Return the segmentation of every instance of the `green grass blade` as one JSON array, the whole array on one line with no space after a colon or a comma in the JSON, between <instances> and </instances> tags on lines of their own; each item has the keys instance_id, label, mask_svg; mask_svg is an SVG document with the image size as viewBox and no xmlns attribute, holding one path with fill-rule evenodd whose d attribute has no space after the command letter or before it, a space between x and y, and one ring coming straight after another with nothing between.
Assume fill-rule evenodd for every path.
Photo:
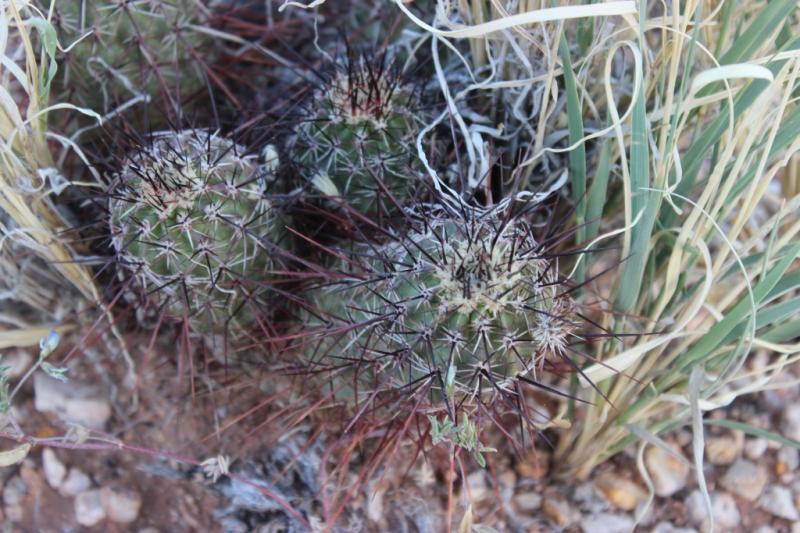
<instances>
[{"instance_id":1,"label":"green grass blade","mask_svg":"<svg viewBox=\"0 0 800 533\"><path fill-rule=\"evenodd\" d=\"M720 30L717 36L717 41L714 52L714 57L720 57L730 26L731 17L735 6L735 2L726 2L722 9L722 20L720 26Z\"/></svg>"},{"instance_id":2,"label":"green grass blade","mask_svg":"<svg viewBox=\"0 0 800 533\"><path fill-rule=\"evenodd\" d=\"M733 329L750 315L751 302L747 299L743 299L734 306L724 317L721 321L716 324L687 352L677 359L673 367L678 371L684 371L714 352ZM787 253L753 289L753 296L758 306L780 281L788 268L792 265L800 251L800 243L796 243L787 248Z\"/></svg>"},{"instance_id":3,"label":"green grass blade","mask_svg":"<svg viewBox=\"0 0 800 533\"><path fill-rule=\"evenodd\" d=\"M565 36L562 34L560 51L564 67L564 76L565 90L567 97L567 108L569 132L569 141L570 145L577 143L584 137L583 118L581 104L578 96L575 78L572 69L569 51ZM572 197L576 207L576 214L581 222L585 216L586 168L586 157L585 144L581 143L569 152L570 173L572 188Z\"/></svg>"},{"instance_id":4,"label":"green grass blade","mask_svg":"<svg viewBox=\"0 0 800 533\"><path fill-rule=\"evenodd\" d=\"M744 423L723 419L712 419L708 418L703 421L705 425L712 425L734 430L738 430L750 435L767 439L793 448L800 449L800 442L766 430Z\"/></svg>"},{"instance_id":5,"label":"green grass blade","mask_svg":"<svg viewBox=\"0 0 800 533\"><path fill-rule=\"evenodd\" d=\"M776 323L792 316L796 316L800 311L800 296L774 305L762 310L757 315L756 324L757 330Z\"/></svg>"},{"instance_id":6,"label":"green grass blade","mask_svg":"<svg viewBox=\"0 0 800 533\"><path fill-rule=\"evenodd\" d=\"M751 58L754 53L783 26L785 20L796 7L796 0L773 0L766 3L766 5L745 30L738 36L730 47L718 61L723 65L744 62Z\"/></svg>"},{"instance_id":7,"label":"green grass blade","mask_svg":"<svg viewBox=\"0 0 800 533\"><path fill-rule=\"evenodd\" d=\"M765 299L765 301L770 301L786 294L800 287L800 269L787 274L779 281Z\"/></svg>"},{"instance_id":8,"label":"green grass blade","mask_svg":"<svg viewBox=\"0 0 800 533\"><path fill-rule=\"evenodd\" d=\"M590 189L588 194L586 210L586 221L585 240L590 241L596 237L599 233L600 227L600 220L605 206L607 195L608 185L610 174L610 155L611 147L608 140L604 140L599 151L596 168Z\"/></svg>"},{"instance_id":9,"label":"green grass blade","mask_svg":"<svg viewBox=\"0 0 800 533\"><path fill-rule=\"evenodd\" d=\"M660 197L655 192L643 190L650 187L649 151L647 136L648 124L646 114L644 89L642 84L632 114L632 126L630 156L631 204L634 218L643 212L638 224L631 229L631 240L630 257L626 259L622 276L626 283L620 287L616 302L617 308L622 311L630 311L634 306L640 294L646 264L649 254L650 239L660 201Z\"/></svg>"},{"instance_id":10,"label":"green grass blade","mask_svg":"<svg viewBox=\"0 0 800 533\"><path fill-rule=\"evenodd\" d=\"M583 116L581 103L578 95L576 81L572 68L569 47L565 36L562 32L559 48L564 70L564 77L565 91L567 99L566 106L568 120L569 134L568 138L570 146L577 143L584 137ZM585 198L586 190L586 152L584 143L581 143L569 152L570 181L571 183L572 199L575 206L578 242L582 242L585 238L585 230L581 227L585 220L586 202Z\"/></svg>"},{"instance_id":11,"label":"green grass blade","mask_svg":"<svg viewBox=\"0 0 800 533\"><path fill-rule=\"evenodd\" d=\"M577 22L577 39L581 55L581 56L585 57L591 45L594 35L594 18L590 17L585 17L583 18L579 18ZM593 0L582 0L583 5L591 4Z\"/></svg>"},{"instance_id":12,"label":"green grass blade","mask_svg":"<svg viewBox=\"0 0 800 533\"><path fill-rule=\"evenodd\" d=\"M642 286L645 267L649 256L649 244L659 202L658 196L644 189L650 187L649 151L647 132L648 124L646 110L645 82L641 80L632 114L629 169L631 194L631 209L634 219L642 213L638 224L631 229L630 244L630 257L626 258L621 279L626 281L620 285L615 303L616 307L623 312L631 310L637 301ZM639 12L639 43L645 43L646 2L641 2Z\"/></svg>"},{"instance_id":13,"label":"green grass blade","mask_svg":"<svg viewBox=\"0 0 800 533\"><path fill-rule=\"evenodd\" d=\"M760 330L768 326L773 326L792 316L796 316L800 309L800 297L798 297L760 310L757 314L756 319L756 329ZM721 345L727 344L746 335L747 324L741 323L735 327L723 341Z\"/></svg>"},{"instance_id":14,"label":"green grass blade","mask_svg":"<svg viewBox=\"0 0 800 533\"><path fill-rule=\"evenodd\" d=\"M800 271L793 271L785 276L767 298L769 300L775 297L778 291L785 292L789 290L800 283ZM766 256L765 252L759 252L754 254L741 258L742 267L749 268L763 261ZM738 263L734 263L718 278L723 281L733 275L741 273L741 268ZM784 256L786 250L779 250L769 257L773 260L778 260Z\"/></svg>"},{"instance_id":15,"label":"green grass blade","mask_svg":"<svg viewBox=\"0 0 800 533\"><path fill-rule=\"evenodd\" d=\"M789 342L800 337L800 319L794 319L779 325L775 326L760 337L767 342L780 343Z\"/></svg>"}]
</instances>

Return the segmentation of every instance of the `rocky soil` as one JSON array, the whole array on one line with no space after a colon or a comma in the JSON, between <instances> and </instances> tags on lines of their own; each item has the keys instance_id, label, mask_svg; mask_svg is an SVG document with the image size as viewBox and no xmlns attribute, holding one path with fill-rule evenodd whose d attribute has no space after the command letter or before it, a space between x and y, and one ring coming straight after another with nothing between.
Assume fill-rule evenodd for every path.
<instances>
[{"instance_id":1,"label":"rocky soil","mask_svg":"<svg viewBox=\"0 0 800 533\"><path fill-rule=\"evenodd\" d=\"M45 439L68 435L57 447L34 447L22 464L0 470L1 519L6 531L137 531L141 533L195 531L303 531L308 529L255 487L264 486L302 512L312 527L318 523L322 505L317 495L322 452L320 446L306 447L309 427L288 436L252 432L265 419L256 413L220 434L220 429L234 412L246 412L247 397L235 396L241 410L223 404L233 398L191 387L176 377L165 356L140 377L137 407L132 409L131 388L121 386L120 363L105 360L99 351L90 350L69 362L69 382L65 384L37 372L14 403L16 419L32 436ZM471 501L474 531L621 533L635 530L662 533L709 532L710 524L691 460L691 434L685 429L667 436L671 450L649 446L643 456L652 483L652 496L636 465L635 448L596 469L590 479L570 484L554 481L547 449L522 457L501 453L490 455L490 468L467 471L466 483L455 483L457 504L452 521L457 525ZM704 467L717 531L764 533L800 533L800 453L796 449L719 427L708 427ZM389 468L354 499L340 521L342 531L444 531L447 494L446 473L435 453L420 459L410 474ZM761 393L714 414L758 426L800 441L800 410L797 387ZM63 443L80 445L87 431L112 441L141 446L144 450L97 451L65 448ZM230 470L241 478L221 475L215 483L199 466L185 463L181 456L201 461L221 455L231 460ZM33 361L33 351L13 349L3 352L3 361L17 380ZM257 405L260 388L251 386L252 405Z\"/></svg>"}]
</instances>

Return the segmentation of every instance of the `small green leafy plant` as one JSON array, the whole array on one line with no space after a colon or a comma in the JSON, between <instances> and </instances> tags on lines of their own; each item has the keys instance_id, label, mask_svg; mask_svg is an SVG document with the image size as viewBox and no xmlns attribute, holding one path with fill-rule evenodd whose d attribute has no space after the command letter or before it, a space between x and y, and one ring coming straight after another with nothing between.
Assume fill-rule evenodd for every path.
<instances>
[{"instance_id":1,"label":"small green leafy plant","mask_svg":"<svg viewBox=\"0 0 800 533\"><path fill-rule=\"evenodd\" d=\"M484 446L480 441L478 435L478 431L474 423L465 415L464 415L460 424L455 425L451 419L445 418L440 421L435 416L429 415L428 418L431 429L431 439L434 446L443 442L448 442L471 453L480 466L485 468L486 464L483 454L488 453L497 452L496 449Z\"/></svg>"}]
</instances>

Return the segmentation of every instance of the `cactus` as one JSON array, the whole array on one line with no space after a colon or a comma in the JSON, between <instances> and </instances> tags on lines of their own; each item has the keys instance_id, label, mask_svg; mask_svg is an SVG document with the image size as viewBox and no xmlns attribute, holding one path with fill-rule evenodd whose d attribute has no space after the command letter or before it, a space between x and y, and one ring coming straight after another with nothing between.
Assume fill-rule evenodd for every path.
<instances>
[{"instance_id":1,"label":"cactus","mask_svg":"<svg viewBox=\"0 0 800 533\"><path fill-rule=\"evenodd\" d=\"M73 44L59 69L56 88L61 94L58 99L86 107L103 114L111 112L122 104L137 97L141 100L154 101L152 105L168 115L179 109L187 96L201 89L205 85L206 65L215 50L215 40L207 34L195 29L206 24L209 16L208 6L192 0L153 0L90 2L83 0L70 0L57 2L55 20L61 42L66 46ZM155 113L149 117L157 121Z\"/></svg>"},{"instance_id":2,"label":"cactus","mask_svg":"<svg viewBox=\"0 0 800 533\"><path fill-rule=\"evenodd\" d=\"M343 389L345 396L357 388L362 395L357 403L391 393L417 401L425 396L434 400L420 409L429 414L444 412L454 421L460 421L457 410L485 400L487 393L515 390L517 379L537 383L547 363L564 357L577 326L575 306L557 272L547 249L534 238L531 227L523 220L494 215L447 215L423 221L400 240L379 246L360 245L341 266L347 270L345 281L312 290L309 297L310 314L309 325L315 332L316 342L308 342L309 360L326 362L339 373L343 364L355 370L355 380Z\"/></svg>"},{"instance_id":3,"label":"cactus","mask_svg":"<svg viewBox=\"0 0 800 533\"><path fill-rule=\"evenodd\" d=\"M253 321L248 300L258 296L276 261L274 243L280 239L280 218L271 202L264 196L275 161L269 161L266 168L259 167L257 157L243 155L244 149L227 139L199 130L155 133L148 145L127 156L113 186L109 206L112 241L119 263L133 274L140 286L174 317L187 317L197 331L215 333L230 325L246 327Z\"/></svg>"},{"instance_id":4,"label":"cactus","mask_svg":"<svg viewBox=\"0 0 800 533\"><path fill-rule=\"evenodd\" d=\"M386 64L385 55L348 61L347 67L340 67L332 79L313 94L300 121L292 144L295 157L305 178L324 196L340 197L351 207L363 213L373 213L379 210L392 210L395 206L404 204L419 186L424 170L416 155L415 143L422 121L418 91Z\"/></svg>"}]
</instances>

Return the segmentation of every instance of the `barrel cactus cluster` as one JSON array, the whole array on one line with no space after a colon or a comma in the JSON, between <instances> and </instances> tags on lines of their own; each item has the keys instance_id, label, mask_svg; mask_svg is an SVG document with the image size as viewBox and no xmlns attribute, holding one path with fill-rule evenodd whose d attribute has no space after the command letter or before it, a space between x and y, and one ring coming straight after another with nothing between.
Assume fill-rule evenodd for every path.
<instances>
[{"instance_id":1,"label":"barrel cactus cluster","mask_svg":"<svg viewBox=\"0 0 800 533\"><path fill-rule=\"evenodd\" d=\"M523 204L506 201L500 189L460 188L448 176L472 165L474 179L482 182L491 170L488 156L479 168L457 154L461 148L443 118L452 103L441 89L441 73L415 54L410 35L399 46L368 44L369 37L381 36L378 26L365 29L358 48L329 54L312 39L297 43L298 62L274 52L251 64L227 61L258 49L246 20L230 25L238 2L138 1L60 2L51 10L65 52L53 85L60 98L103 117L101 128L75 143L104 170L101 241L116 274L110 280L124 307L134 302L136 319L125 323L159 335L156 327L197 340L213 352L219 339L249 359L302 376L303 394L341 407L334 418L347 426L363 419L379 425L396 420L418 420L433 430L432 444L448 439L480 457L485 413L499 405L517 405L518 422L536 430L520 405L529 400L522 388L552 390L548 376L578 370L572 350L586 327L570 281L560 269L558 244L546 230L556 207L538 205L547 195ZM231 104L236 94L204 89L222 85L221 75L230 80L258 79L265 87L260 98ZM222 37L223 29L234 27L244 33ZM483 127L469 137L477 144ZM287 17L285 27L302 26ZM465 87L464 76L453 82Z\"/></svg>"},{"instance_id":2,"label":"barrel cactus cluster","mask_svg":"<svg viewBox=\"0 0 800 533\"><path fill-rule=\"evenodd\" d=\"M479 434L475 416L480 407L507 400L526 384L539 385L550 368L576 368L568 352L583 326L550 241L538 237L536 209L515 210L514 205L484 205L435 186L429 173L436 158L422 163L417 147L418 137L443 107L428 93L436 91L435 81L411 77L389 49L383 52L350 51L343 57L327 57L327 66L311 89L306 82L287 123L260 125L253 133L276 132L277 146L265 143L263 134L237 140L244 127L211 128L219 114L217 106L199 127L169 127L154 133L140 131L133 149L128 144L108 175L107 223L114 260L126 294L153 312L136 314L143 328L176 321L201 338L224 338L238 349L268 335L290 340L288 368L308 375L310 388L342 404L346 420L407 418L425 414L443 435ZM62 26L79 35L88 23L101 25L68 52L79 68L69 67L62 76L97 75L97 90L84 92L79 102L105 112L125 91L150 97L171 86L193 87L202 79L201 62L185 64L170 58L195 55L188 48L203 47L211 32L198 32L195 18L209 15L184 5L145 1L110 6L106 23L100 6L59 6ZM353 221L371 226L371 232L345 230L320 237L302 234L325 212L328 220ZM210 61L221 52L212 50L203 56ZM136 117L119 128L136 128ZM479 450L477 443L460 443L464 448ZM186 92L166 92L179 101ZM314 206L312 214L295 206Z\"/></svg>"}]
</instances>

